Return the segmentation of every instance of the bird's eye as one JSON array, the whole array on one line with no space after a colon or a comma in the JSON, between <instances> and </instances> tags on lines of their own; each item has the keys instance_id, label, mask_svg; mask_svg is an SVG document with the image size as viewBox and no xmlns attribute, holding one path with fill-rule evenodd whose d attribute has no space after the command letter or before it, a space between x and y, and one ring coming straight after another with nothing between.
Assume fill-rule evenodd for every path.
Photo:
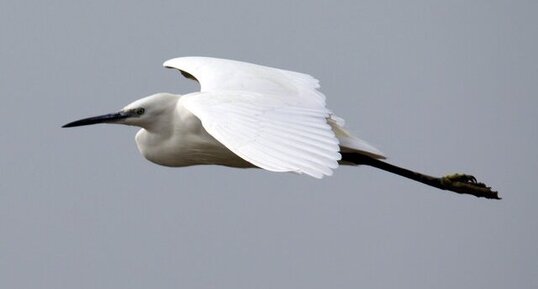
<instances>
[{"instance_id":1,"label":"bird's eye","mask_svg":"<svg viewBox=\"0 0 538 289\"><path fill-rule=\"evenodd\" d=\"M142 115L145 111L145 109L143 108L137 108L136 110L135 108L135 113L138 115Z\"/></svg>"}]
</instances>

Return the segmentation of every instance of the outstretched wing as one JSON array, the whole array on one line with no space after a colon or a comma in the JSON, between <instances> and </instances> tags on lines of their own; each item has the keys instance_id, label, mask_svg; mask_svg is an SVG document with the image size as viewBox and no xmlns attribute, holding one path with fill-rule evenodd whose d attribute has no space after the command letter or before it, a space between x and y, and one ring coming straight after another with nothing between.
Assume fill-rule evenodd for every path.
<instances>
[{"instance_id":1,"label":"outstretched wing","mask_svg":"<svg viewBox=\"0 0 538 289\"><path fill-rule=\"evenodd\" d=\"M330 112L325 106L325 96L317 90L319 84L317 80L308 75L295 72L231 60L201 57L184 57L169 60L164 63L165 67L179 69L184 76L197 80L201 87L201 92L183 96L180 101L189 110L199 118L207 132L237 155L257 166L271 171L304 173L318 178L332 174L332 169L336 168L341 157L339 153L339 142L327 121Z\"/></svg>"},{"instance_id":2,"label":"outstretched wing","mask_svg":"<svg viewBox=\"0 0 538 289\"><path fill-rule=\"evenodd\" d=\"M323 107L317 108L290 105L283 101L278 96L242 91L226 91L222 92L204 92L185 95L180 99L180 103L200 119L205 130L229 149L240 157L257 166L267 170L279 172L294 172L309 175L318 178L332 174L332 169L336 168L341 157L339 151L339 143L326 119L329 115L329 111Z\"/></svg>"},{"instance_id":3,"label":"outstretched wing","mask_svg":"<svg viewBox=\"0 0 538 289\"><path fill-rule=\"evenodd\" d=\"M201 92L220 91L230 90L235 91L247 91L270 95L281 98L282 100L291 105L315 108L325 108L325 96L316 89L319 88L319 81L310 75L248 63L238 61L223 59L204 57L182 57L168 60L163 65L164 67L178 69L185 77L197 80L200 84Z\"/></svg>"}]
</instances>

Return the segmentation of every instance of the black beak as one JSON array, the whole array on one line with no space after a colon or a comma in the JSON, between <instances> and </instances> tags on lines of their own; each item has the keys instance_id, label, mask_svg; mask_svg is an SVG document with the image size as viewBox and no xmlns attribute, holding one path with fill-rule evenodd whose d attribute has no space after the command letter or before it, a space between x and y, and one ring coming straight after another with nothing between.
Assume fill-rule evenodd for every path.
<instances>
[{"instance_id":1,"label":"black beak","mask_svg":"<svg viewBox=\"0 0 538 289\"><path fill-rule=\"evenodd\" d=\"M130 113L122 111L119 112L107 114L93 117L86 118L68 123L62 126L63 128L89 125L101 123L110 123L123 119L130 117L131 115Z\"/></svg>"}]
</instances>

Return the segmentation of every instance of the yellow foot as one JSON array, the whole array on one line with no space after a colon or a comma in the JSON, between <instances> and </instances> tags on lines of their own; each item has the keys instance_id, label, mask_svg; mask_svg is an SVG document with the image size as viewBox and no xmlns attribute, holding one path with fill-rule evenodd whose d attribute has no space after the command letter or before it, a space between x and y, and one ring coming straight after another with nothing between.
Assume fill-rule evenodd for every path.
<instances>
[{"instance_id":1,"label":"yellow foot","mask_svg":"<svg viewBox=\"0 0 538 289\"><path fill-rule=\"evenodd\" d=\"M477 182L476 178L474 176L465 174L460 174L456 173L456 174L447 175L441 178L442 182L442 183L449 182L455 182L472 183L476 184Z\"/></svg>"},{"instance_id":2,"label":"yellow foot","mask_svg":"<svg viewBox=\"0 0 538 289\"><path fill-rule=\"evenodd\" d=\"M445 189L464 194L471 194L477 197L482 197L492 199L502 199L498 197L498 193L483 183L478 182L474 176L465 174L452 174L441 177L441 184Z\"/></svg>"}]
</instances>

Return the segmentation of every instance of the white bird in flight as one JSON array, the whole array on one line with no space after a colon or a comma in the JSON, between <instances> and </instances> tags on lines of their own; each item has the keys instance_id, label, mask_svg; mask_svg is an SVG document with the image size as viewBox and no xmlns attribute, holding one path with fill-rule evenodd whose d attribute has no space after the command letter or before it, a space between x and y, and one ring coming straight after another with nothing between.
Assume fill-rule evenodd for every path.
<instances>
[{"instance_id":1,"label":"white bird in flight","mask_svg":"<svg viewBox=\"0 0 538 289\"><path fill-rule=\"evenodd\" d=\"M83 119L69 123L62 127L73 127L101 123L121 124L141 127L135 138L139 150L144 157L150 161L164 166L179 167L204 164L214 164L241 168L256 167L275 172L293 172L319 178L331 175L338 165L369 165L442 189L489 198L498 198L498 194L469 175L457 174L436 178L389 164L380 160L385 158L384 154L368 143L354 136L344 128L344 120L326 108L325 95L318 90L319 82L310 75L238 61L205 57L179 57L164 62L164 67L179 70L183 76L199 82L201 91L182 95L159 93L134 101L117 112Z\"/></svg>"}]
</instances>

